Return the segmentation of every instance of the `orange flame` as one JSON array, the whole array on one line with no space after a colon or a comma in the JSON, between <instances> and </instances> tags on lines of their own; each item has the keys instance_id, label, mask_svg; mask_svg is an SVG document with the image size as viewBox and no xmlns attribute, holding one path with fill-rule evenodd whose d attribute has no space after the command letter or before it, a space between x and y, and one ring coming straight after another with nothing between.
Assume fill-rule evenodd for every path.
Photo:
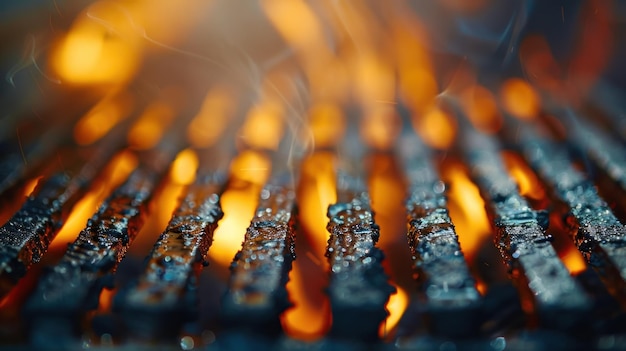
<instances>
[{"instance_id":1,"label":"orange flame","mask_svg":"<svg viewBox=\"0 0 626 351\"><path fill-rule=\"evenodd\" d=\"M328 103L317 103L310 108L309 113L309 126L314 142L314 147L318 148L322 148L334 146L345 132L345 121L342 112L339 107L334 104Z\"/></svg>"},{"instance_id":2,"label":"orange flame","mask_svg":"<svg viewBox=\"0 0 626 351\"><path fill-rule=\"evenodd\" d=\"M450 216L457 230L461 247L465 256L468 261L472 260L480 246L491 233L491 228L483 199L480 195L478 187L470 180L467 171L463 166L461 162L454 160L443 165L442 170L442 178L446 183L450 184L450 188L448 192Z\"/></svg>"},{"instance_id":3,"label":"orange flame","mask_svg":"<svg viewBox=\"0 0 626 351\"><path fill-rule=\"evenodd\" d=\"M107 6L105 2L101 1L92 5L76 20L68 34L61 41L52 54L52 64L54 70L62 80L77 84L117 84L126 82L133 77L137 70L142 57L142 48L129 20L127 14L113 6ZM97 17L98 21L92 19Z\"/></svg>"},{"instance_id":4,"label":"orange flame","mask_svg":"<svg viewBox=\"0 0 626 351\"><path fill-rule=\"evenodd\" d=\"M160 140L167 127L174 117L174 111L173 107L166 103L161 101L157 101L150 104L132 127L128 135L128 141L130 146L135 149L142 150L153 148Z\"/></svg>"},{"instance_id":5,"label":"orange flame","mask_svg":"<svg viewBox=\"0 0 626 351\"><path fill-rule=\"evenodd\" d=\"M40 176L32 179L27 182L23 189L23 194L26 198L32 194L39 182L43 177L44 176Z\"/></svg>"},{"instance_id":6,"label":"orange flame","mask_svg":"<svg viewBox=\"0 0 626 351\"><path fill-rule=\"evenodd\" d=\"M376 221L380 226L381 233L378 245L385 251L389 251L394 243L400 242L404 245L406 242L406 226L405 222L406 216L403 202L405 198L406 190L406 186L403 181L399 181L401 178L400 171L395 163L393 158L385 154L372 155L372 164L370 168L369 190Z\"/></svg>"},{"instance_id":7,"label":"orange flame","mask_svg":"<svg viewBox=\"0 0 626 351\"><path fill-rule=\"evenodd\" d=\"M510 78L503 83L500 89L500 99L503 109L508 113L516 117L525 120L535 119L540 109L540 97L527 81L517 78Z\"/></svg>"},{"instance_id":8,"label":"orange flame","mask_svg":"<svg viewBox=\"0 0 626 351\"><path fill-rule=\"evenodd\" d=\"M300 54L300 58L307 64L313 64L315 60L320 60L329 55L325 42L321 24L313 10L305 1L299 0L286 1L276 0L265 0L262 5L264 11L275 28L286 41Z\"/></svg>"},{"instance_id":9,"label":"orange flame","mask_svg":"<svg viewBox=\"0 0 626 351\"><path fill-rule=\"evenodd\" d=\"M502 158L507 169L512 178L514 179L518 186L519 191L522 196L528 197L534 200L538 200L547 201L546 193L537 176L533 171L526 163L521 156L513 152L505 151L502 154Z\"/></svg>"},{"instance_id":10,"label":"orange flame","mask_svg":"<svg viewBox=\"0 0 626 351\"><path fill-rule=\"evenodd\" d=\"M185 149L178 154L171 167L170 172L170 176L173 181L174 182L180 185L187 185L192 183L195 179L195 173L197 169L199 164L199 160L197 154L191 149Z\"/></svg>"},{"instance_id":11,"label":"orange flame","mask_svg":"<svg viewBox=\"0 0 626 351\"><path fill-rule=\"evenodd\" d=\"M100 203L102 203L112 190L124 181L136 166L137 162L136 157L130 151L123 151L112 159L103 171L102 181L89 191L81 200L76 203L66 221L50 244L50 251L55 252L64 250L68 244L75 240L78 234L84 227L87 220L97 209Z\"/></svg>"},{"instance_id":12,"label":"orange flame","mask_svg":"<svg viewBox=\"0 0 626 351\"><path fill-rule=\"evenodd\" d=\"M178 153L169 170L169 174L164 181L163 185L155 194L149 205L154 210L149 213L145 221L145 225L141 228L133 244L128 250L129 254L141 257L147 256L158 237L165 229L176 207L179 203L181 196L186 185L192 183L195 179L196 170L198 165L198 158L194 151L190 149L185 149Z\"/></svg>"},{"instance_id":13,"label":"orange flame","mask_svg":"<svg viewBox=\"0 0 626 351\"><path fill-rule=\"evenodd\" d=\"M311 247L313 248L315 257L320 260L325 262L324 255L327 240L329 235L326 229L327 218L326 214L328 206L336 201L336 182L334 166L335 155L330 152L323 152L317 151L305 159L301 166L300 184L298 190L298 203L300 211L300 224L307 234L311 234L307 238Z\"/></svg>"},{"instance_id":14,"label":"orange flame","mask_svg":"<svg viewBox=\"0 0 626 351\"><path fill-rule=\"evenodd\" d=\"M247 146L254 148L260 148L270 150L277 150L283 132L282 107L279 103L269 100L265 100L250 109L245 122L240 131L240 137Z\"/></svg>"},{"instance_id":15,"label":"orange flame","mask_svg":"<svg viewBox=\"0 0 626 351\"><path fill-rule=\"evenodd\" d=\"M246 150L240 153L231 163L231 180L228 187L220 199L224 216L214 234L214 241L208 255L222 267L227 267L232 261L236 253L241 247L248 224L253 217L261 188L269 176L271 166L268 157L262 153L250 150Z\"/></svg>"},{"instance_id":16,"label":"orange flame","mask_svg":"<svg viewBox=\"0 0 626 351\"><path fill-rule=\"evenodd\" d=\"M503 121L497 105L496 100L492 92L483 86L475 85L465 89L461 94L461 103L463 108L472 124L478 129L487 133L492 133L496 132L501 128Z\"/></svg>"},{"instance_id":17,"label":"orange flame","mask_svg":"<svg viewBox=\"0 0 626 351\"><path fill-rule=\"evenodd\" d=\"M399 286L395 286L396 290L396 293L390 296L390 298L385 307L388 311L389 315L385 321L380 327L379 334L384 337L384 336L388 335L390 331L394 329L397 325L409 304L409 296L407 292Z\"/></svg>"},{"instance_id":18,"label":"orange flame","mask_svg":"<svg viewBox=\"0 0 626 351\"><path fill-rule=\"evenodd\" d=\"M311 261L306 261L309 257L300 257L294 262L287 286L287 291L294 306L286 311L281 317L281 322L286 333L291 337L303 340L314 340L323 336L327 331L330 326L330 308L328 298L323 292L323 287L327 278L327 272L320 266L313 266Z\"/></svg>"},{"instance_id":19,"label":"orange flame","mask_svg":"<svg viewBox=\"0 0 626 351\"><path fill-rule=\"evenodd\" d=\"M377 54L373 51L362 51L353 58L352 70L356 99L360 104L363 115L360 127L360 131L362 138L369 146L380 149L388 149L393 145L400 128L400 121L395 112L395 75L388 58Z\"/></svg>"},{"instance_id":20,"label":"orange flame","mask_svg":"<svg viewBox=\"0 0 626 351\"><path fill-rule=\"evenodd\" d=\"M102 1L94 2L75 20L70 30L60 41L51 54L52 68L61 80L75 84L124 84L134 77L148 50L160 49L178 51L173 45L178 41L186 38L188 32L208 10L213 1L181 0L174 2L164 0L116 1Z\"/></svg>"},{"instance_id":21,"label":"orange flame","mask_svg":"<svg viewBox=\"0 0 626 351\"><path fill-rule=\"evenodd\" d=\"M198 148L205 148L213 145L218 138L222 133L226 127L229 118L234 111L235 107L235 102L231 92L225 88L219 88L211 89L206 96L201 109L190 123L187 129L187 135L189 140L192 145Z\"/></svg>"},{"instance_id":22,"label":"orange flame","mask_svg":"<svg viewBox=\"0 0 626 351\"><path fill-rule=\"evenodd\" d=\"M112 289L104 288L101 292L99 298L98 310L96 311L99 313L106 313L111 311L114 296L117 291L117 289Z\"/></svg>"},{"instance_id":23,"label":"orange flame","mask_svg":"<svg viewBox=\"0 0 626 351\"><path fill-rule=\"evenodd\" d=\"M453 117L446 111L437 106L433 106L422 115L414 117L413 122L414 128L418 133L427 145L437 149L446 149L450 147L454 141L457 130L456 123Z\"/></svg>"},{"instance_id":24,"label":"orange flame","mask_svg":"<svg viewBox=\"0 0 626 351\"><path fill-rule=\"evenodd\" d=\"M426 109L434 103L439 88L435 78L432 63L429 55L426 49L427 43L424 33L417 21L399 20L393 22L395 25L392 32L394 43L393 48L396 52L397 68L399 72L399 87L402 98L413 111L418 114L424 113Z\"/></svg>"},{"instance_id":25,"label":"orange flame","mask_svg":"<svg viewBox=\"0 0 626 351\"><path fill-rule=\"evenodd\" d=\"M83 145L91 144L104 136L120 121L127 117L132 110L133 98L129 93L124 92L114 95L101 101L95 106L84 116L78 121L74 128L74 138L78 144Z\"/></svg>"},{"instance_id":26,"label":"orange flame","mask_svg":"<svg viewBox=\"0 0 626 351\"><path fill-rule=\"evenodd\" d=\"M574 275L583 272L586 268L586 263L582 255L574 245L570 245L566 251L559 254L569 272Z\"/></svg>"}]
</instances>

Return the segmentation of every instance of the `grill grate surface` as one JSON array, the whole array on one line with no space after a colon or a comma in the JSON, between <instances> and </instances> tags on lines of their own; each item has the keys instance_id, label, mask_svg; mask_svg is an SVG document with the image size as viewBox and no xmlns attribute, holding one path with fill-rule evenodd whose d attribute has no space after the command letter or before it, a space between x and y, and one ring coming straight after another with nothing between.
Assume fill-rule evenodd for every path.
<instances>
[{"instance_id":1,"label":"grill grate surface","mask_svg":"<svg viewBox=\"0 0 626 351\"><path fill-rule=\"evenodd\" d=\"M4 293L21 316L16 327L3 329L9 345L16 347L115 349L173 349L184 348L238 349L242 347L294 350L335 349L430 349L455 348L477 350L580 348L618 350L626 346L623 323L626 250L623 225L596 190L591 175L577 167L570 150L584 149L619 184L621 179L610 170L622 165L621 159L611 152L596 158L598 145L611 138L598 127L575 130L571 145L554 141L539 125L510 120L507 127L516 128L517 137L504 139L482 133L466 123L458 140L456 153L463 158L484 198L495 229L495 246L500 249L503 263L511 270L509 281L482 294L476 289L475 272L465 257L448 210L447 187L438 177L437 152L429 149L414 133L406 130L398 142L397 158L402 161L407 187L407 239L404 248L412 253L412 268L417 276L413 302L401 320L394 344L378 338L378 328L387 315L385 305L394 289L383 269L383 252L377 245L380 234L366 184L367 169L358 162L366 148L352 135L345 140L343 151L358 155L352 159L343 157L337 169L337 202L328 207L328 292L333 320L329 333L318 341L304 341L284 336L280 318L291 302L285 288L295 255L298 215L295 207L299 201L291 173L274 172L259 193L258 205L238 254L234 257L228 282L208 281L224 292L219 304L211 304L212 326L202 324L198 308L205 297L200 294L202 282L213 267L201 268L223 215L219 197L235 183L228 182L216 160L229 156L228 146L204 152L196 182L187 187L174 214L140 270L115 293L113 310L97 312L101 291L120 283L118 269L150 211L149 201L160 186L177 152L184 146L174 131L152 150L138 151L139 165L103 203L59 261L35 276L34 284L25 291L25 302L15 298L16 283L43 256L62 219L121 146L124 129L117 129L92 147L65 148L80 155L65 172L51 171L17 213L1 229ZM592 270L571 276L551 243L546 210L534 210L519 191L500 158L506 144L523 154L551 194L556 210L565 206L570 233ZM271 159L280 164L285 149L281 146ZM24 236L38 245L19 244L15 239ZM591 312L619 306L610 313ZM582 135L593 135L588 145Z\"/></svg>"}]
</instances>

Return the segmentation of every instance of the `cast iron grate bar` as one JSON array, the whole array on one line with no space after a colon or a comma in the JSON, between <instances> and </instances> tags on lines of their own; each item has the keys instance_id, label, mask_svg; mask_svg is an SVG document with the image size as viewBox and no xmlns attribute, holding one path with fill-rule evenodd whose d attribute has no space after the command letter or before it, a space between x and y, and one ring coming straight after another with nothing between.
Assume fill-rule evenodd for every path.
<instances>
[{"instance_id":1,"label":"cast iron grate bar","mask_svg":"<svg viewBox=\"0 0 626 351\"><path fill-rule=\"evenodd\" d=\"M363 173L360 166L362 145L358 142L358 136L346 136L344 153L350 156L350 161L342 157L337 174L337 202L329 206L327 214L329 220L327 229L330 234L327 245L326 254L330 268L329 285L327 289L331 305L332 321L329 337L359 340L363 342L378 340L378 328L388 314L384 306L395 289L387 282L388 278L383 269L384 253L376 246L380 233L380 227L375 223L369 194L361 177Z\"/></svg>"},{"instance_id":2,"label":"cast iron grate bar","mask_svg":"<svg viewBox=\"0 0 626 351\"><path fill-rule=\"evenodd\" d=\"M113 275L130 245L143 225L148 207L148 202L176 154L177 148L169 144L171 138L153 150L145 151L139 155L140 161L139 166L129 175L128 179L111 194L88 221L76 240L70 245L59 263L46 272L40 280L36 289L29 299L26 306L26 316L31 325L32 342L40 347L48 345L52 335L60 342L66 341L79 334L81 317L98 306L98 299L102 288L113 288Z\"/></svg>"},{"instance_id":3,"label":"cast iron grate bar","mask_svg":"<svg viewBox=\"0 0 626 351\"><path fill-rule=\"evenodd\" d=\"M540 131L527 125L520 125L518 145L531 166L553 190L557 198L568 206L570 218L567 222L571 227L573 238L586 259L595 269L611 289L623 299L626 295L626 229L615 216L607 204L599 195L594 185L584 174L573 167L571 158L566 148L562 147L545 137L540 136Z\"/></svg>"},{"instance_id":4,"label":"cast iron grate bar","mask_svg":"<svg viewBox=\"0 0 626 351\"><path fill-rule=\"evenodd\" d=\"M445 337L460 337L476 335L480 326L480 295L475 286L475 282L470 273L460 246L456 232L448 212L444 184L439 178L433 164L430 161L430 153L413 132L407 132L401 140L401 150L405 173L409 183L409 193L406 202L408 225L407 237L413 260L413 268L418 274L418 281L423 302L430 318L432 332Z\"/></svg>"},{"instance_id":5,"label":"cast iron grate bar","mask_svg":"<svg viewBox=\"0 0 626 351\"><path fill-rule=\"evenodd\" d=\"M605 133L596 126L577 117L576 112L569 108L562 111L562 115L568 118L564 121L570 126L571 130L569 141L578 149L583 151L587 156L593 160L596 165L606 173L611 180L617 184L622 191L626 191L626 148L617 140L607 133Z\"/></svg>"},{"instance_id":6,"label":"cast iron grate bar","mask_svg":"<svg viewBox=\"0 0 626 351\"><path fill-rule=\"evenodd\" d=\"M27 271L31 265L38 262L47 250L48 246L60 228L70 209L83 194L111 158L122 147L123 143L119 129L94 146L80 151L77 158L73 159L67 169L54 174L40 184L34 194L30 196L21 208L11 219L0 228L0 296L6 294L10 289Z\"/></svg>"},{"instance_id":7,"label":"cast iron grate bar","mask_svg":"<svg viewBox=\"0 0 626 351\"><path fill-rule=\"evenodd\" d=\"M121 313L125 324L134 334L148 338L168 338L177 335L184 323L193 318L196 305L197 276L205 261L207 252L213 240L213 233L217 227L217 223L223 216L219 200L225 183L224 176L218 172L209 174L199 174L196 181L187 189L185 196L175 211L167 227L155 244L147 259L146 268L136 282L123 290L116 296L114 308Z\"/></svg>"},{"instance_id":8,"label":"cast iron grate bar","mask_svg":"<svg viewBox=\"0 0 626 351\"><path fill-rule=\"evenodd\" d=\"M494 217L496 229L496 243L508 265L522 295L530 293L535 313L542 327L564 330L581 327L591 303L580 286L570 275L567 269L559 258L550 242L550 236L545 233L548 221L547 214L533 210L519 193L516 185L509 176L500 158L499 147L495 139L467 127L461 136L461 145L474 178Z\"/></svg>"},{"instance_id":9,"label":"cast iron grate bar","mask_svg":"<svg viewBox=\"0 0 626 351\"><path fill-rule=\"evenodd\" d=\"M261 191L255 215L246 231L244 241L231 266L231 275L227 291L222 300L222 317L227 327L232 330L250 331L260 335L277 335L281 330L279 316L291 305L287 297L286 285L295 255L295 221L296 212L295 193L291 177L288 173L274 175Z\"/></svg>"}]
</instances>

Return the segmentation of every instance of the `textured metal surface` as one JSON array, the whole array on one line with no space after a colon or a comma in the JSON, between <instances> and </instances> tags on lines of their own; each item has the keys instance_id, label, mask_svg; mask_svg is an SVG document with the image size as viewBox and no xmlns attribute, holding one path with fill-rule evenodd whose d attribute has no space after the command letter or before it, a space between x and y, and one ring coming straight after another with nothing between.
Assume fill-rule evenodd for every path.
<instances>
[{"instance_id":1,"label":"textured metal surface","mask_svg":"<svg viewBox=\"0 0 626 351\"><path fill-rule=\"evenodd\" d=\"M329 219L327 228L330 235L326 251L331 272L327 292L330 299L333 322L330 335L341 338L352 338L364 341L377 339L378 327L387 315L385 305L394 289L387 281L387 277L382 268L383 254L376 246L380 233L379 227L374 221L369 195L362 181L348 174L340 173L338 181L337 202L329 206L327 215Z\"/></svg>"},{"instance_id":2,"label":"textured metal surface","mask_svg":"<svg viewBox=\"0 0 626 351\"><path fill-rule=\"evenodd\" d=\"M31 333L31 342L40 347L47 345L51 335L56 335L59 340L70 339L79 335L82 330L81 319L87 312L97 307L100 293L103 288L112 288L112 277L130 245L142 227L148 208L148 202L174 157L175 153L170 149L166 151L157 149L142 154L139 166L130 174L128 179L109 196L90 219L75 241L70 245L59 263L44 274L26 306L26 311ZM42 327L53 324L54 328Z\"/></svg>"},{"instance_id":3,"label":"textured metal surface","mask_svg":"<svg viewBox=\"0 0 626 351\"><path fill-rule=\"evenodd\" d=\"M601 169L607 174L609 178L619 186L622 191L626 191L626 147L613 137L596 126L577 117L576 112L567 109L559 113L568 118L564 119L570 127L569 140L577 149L581 150Z\"/></svg>"},{"instance_id":4,"label":"textured metal surface","mask_svg":"<svg viewBox=\"0 0 626 351\"><path fill-rule=\"evenodd\" d=\"M80 157L71 160L71 164L66 170L58 172L46 179L28 199L17 213L6 223L0 229L0 296L6 293L11 286L17 282L26 272L31 265L38 262L46 251L49 244L56 235L69 211L87 189L116 151L123 145L117 134L103 140L99 145L95 146Z\"/></svg>"},{"instance_id":5,"label":"textured metal surface","mask_svg":"<svg viewBox=\"0 0 626 351\"><path fill-rule=\"evenodd\" d=\"M130 328L132 334L154 338L172 337L178 333L182 324L194 315L193 310L197 306L196 295L197 275L206 258L207 252L213 240L213 233L223 215L219 201L219 195L223 186L223 177L202 176L188 188L186 195L175 211L167 227L157 241L148 257L146 267L138 280L119 293L116 298L114 308L121 313L126 326Z\"/></svg>"},{"instance_id":6,"label":"textured metal surface","mask_svg":"<svg viewBox=\"0 0 626 351\"><path fill-rule=\"evenodd\" d=\"M416 138L406 135L402 141L402 154L405 172L409 183L409 192L406 204L408 227L407 237L412 256L414 269L418 274L418 281L423 301L421 301L429 314L432 325L432 330L435 334L447 336L467 336L476 334L480 324L480 295L475 287L475 282L470 273L451 219L449 215L445 193L445 184L440 180L434 167L430 160L430 154L425 146L418 142Z\"/></svg>"},{"instance_id":7,"label":"textured metal surface","mask_svg":"<svg viewBox=\"0 0 626 351\"><path fill-rule=\"evenodd\" d=\"M524 126L519 133L519 146L532 167L551 188L558 199L567 205L570 217L567 222L570 226L574 240L586 259L617 294L623 298L626 294L626 229L615 216L609 206L599 195L594 185L585 174L573 167L573 163L566 148L544 137L529 126Z\"/></svg>"},{"instance_id":8,"label":"textured metal surface","mask_svg":"<svg viewBox=\"0 0 626 351\"><path fill-rule=\"evenodd\" d=\"M462 146L473 176L494 216L498 246L504 259L512 271L512 277L520 288L529 290L533 301L535 311L543 327L561 329L568 329L581 326L590 307L590 302L580 285L572 278L552 246L550 236L545 233L547 222L547 215L533 210L519 193L516 185L506 171L500 157L498 144L493 138L467 128L462 136Z\"/></svg>"},{"instance_id":9,"label":"textured metal surface","mask_svg":"<svg viewBox=\"0 0 626 351\"><path fill-rule=\"evenodd\" d=\"M246 231L245 238L241 248L230 267L231 273L227 291L222 301L222 316L229 328L255 331L260 334L275 334L281 330L279 317L290 305L285 287L292 262L295 258L295 217L296 211L295 192L289 182L271 178L269 183L262 189L255 215Z\"/></svg>"}]
</instances>

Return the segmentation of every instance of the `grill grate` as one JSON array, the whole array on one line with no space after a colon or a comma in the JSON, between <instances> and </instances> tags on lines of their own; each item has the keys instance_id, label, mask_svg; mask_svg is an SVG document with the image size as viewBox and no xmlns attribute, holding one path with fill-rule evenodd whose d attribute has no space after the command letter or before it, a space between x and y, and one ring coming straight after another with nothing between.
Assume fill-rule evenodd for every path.
<instances>
[{"instance_id":1,"label":"grill grate","mask_svg":"<svg viewBox=\"0 0 626 351\"><path fill-rule=\"evenodd\" d=\"M365 181L368 168L360 164L365 148L355 135L349 135L338 153L337 201L328 208L328 292L333 320L327 336L315 342L285 337L280 317L291 304L286 288L295 253L298 196L292 174L282 165L283 145L272 158L277 167L259 194L259 202L241 247L230 268L230 279L214 286L225 291L220 303L210 305L217 325L213 330L199 322L202 272L213 268L203 268L222 215L220 196L235 183L227 181L221 160L230 158L229 146L204 150L196 181L188 187L171 219L140 270L115 293L113 310L97 312L101 291L120 283L118 269L150 211L148 204L161 185L178 151L184 147L178 131L171 132L153 150L137 151L138 167L103 203L59 261L35 276L33 286L23 291L26 301L15 299L16 290L25 289L18 282L41 259L67 213L99 175L108 160L123 147L122 138L129 128L128 122L91 147L62 148L67 155L77 154L64 171L51 170L20 210L0 228L2 241L4 310L9 303L22 317L16 327L3 329L9 345L23 347L118 349L141 347L187 348L191 346L234 350L242 347L281 348L287 350L338 348L407 349L545 349L578 347L617 350L626 346L623 327L625 243L623 225L596 190L592 176L579 168L569 151L583 149L600 168L623 164L613 152L594 159L597 146L610 138L600 127L576 129L570 144L557 143L538 125L509 119L507 129L516 131L516 136L503 139L480 132L465 122L453 153L462 156L484 198L496 232L495 242L510 273L510 282L481 293L477 288L475 268L467 261L448 211L447 186L439 178L436 159L444 154L431 150L407 129L399 140L397 157L402 160L408 195L405 205L408 224L406 250L411 252L417 284L413 303L404 314L394 344L379 339L378 328L387 316L385 306L393 290L384 271L383 251L377 245L380 234ZM534 210L524 197L499 158L507 143L524 155L552 196L555 211L565 206L571 236L592 269L572 276L551 243L546 210ZM619 181L612 169L604 169L618 185Z\"/></svg>"},{"instance_id":2,"label":"grill grate","mask_svg":"<svg viewBox=\"0 0 626 351\"><path fill-rule=\"evenodd\" d=\"M567 71L571 81L548 73L558 65L547 42L530 36L523 46L481 40L466 47L484 47L507 57L519 56L519 67L498 71L489 62L431 52L425 38L440 40L428 23L413 18L415 10L435 18L448 13L412 0L409 8L378 5L378 2L264 1L253 7L229 7L217 1L210 12L199 4L95 1L70 27L50 18L51 31L41 39L59 36L59 48L51 48L39 62L38 49L28 50L34 66L14 68L7 79L16 86L0 98L8 115L0 117L0 349L94 349L94 350L626 350L626 125L620 91L602 82L595 91L583 94L589 72ZM94 61L107 61L93 77L72 76L70 64L93 48ZM174 40L205 18L211 26L190 34L218 54ZM503 37L523 36L530 7L521 9ZM229 15L251 26L231 31L233 42L217 40L230 31ZM560 8L558 21L595 29L586 22L571 22L572 9ZM601 17L610 8L595 0L581 7ZM117 174L115 164L127 156L137 160L129 169ZM293 324L317 324L315 335L302 335ZM511 154L527 168L514 170L506 162ZM298 308L316 318L292 318ZM459 12L479 14L477 2ZM540 188L546 193L539 199L526 188ZM189 16L193 11L211 13L209 17ZM460 27L473 24L445 17ZM67 35L56 33L55 25L66 27ZM559 88L580 83L580 91ZM480 234L471 225L486 222ZM17 52L17 40L10 40L11 51ZM258 30L264 40L247 35ZM413 30L426 24L424 35Z\"/></svg>"}]
</instances>

